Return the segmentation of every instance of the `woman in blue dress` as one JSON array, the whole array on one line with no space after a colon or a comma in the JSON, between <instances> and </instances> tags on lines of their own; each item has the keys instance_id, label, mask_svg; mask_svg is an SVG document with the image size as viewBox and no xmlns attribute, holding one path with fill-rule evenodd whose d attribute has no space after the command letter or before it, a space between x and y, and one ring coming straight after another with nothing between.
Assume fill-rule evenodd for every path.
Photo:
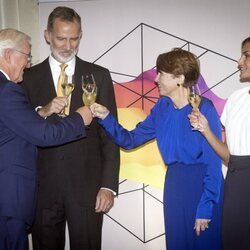
<instances>
[{"instance_id":1,"label":"woman in blue dress","mask_svg":"<svg viewBox=\"0 0 250 250\"><path fill-rule=\"evenodd\" d=\"M191 106L188 102L188 89L196 84L200 72L198 59L192 53L185 50L176 48L169 52L159 55L157 59L157 75L155 80L159 86L160 98L145 120L137 124L136 128L130 131L123 128L115 119L104 106L96 103L91 106L91 110L94 116L100 118L99 123L106 131L115 143L125 149L130 149L135 148L153 139L156 139L159 150L166 165L168 166L165 179L164 194L164 214L166 237L166 246L167 250L221 250L221 190L223 179L221 168L222 164L220 159L200 133L192 129L188 117L192 110ZM202 98L199 108L206 116L214 133L220 138L221 136L221 129L218 115L211 101L205 98Z\"/></svg>"}]
</instances>

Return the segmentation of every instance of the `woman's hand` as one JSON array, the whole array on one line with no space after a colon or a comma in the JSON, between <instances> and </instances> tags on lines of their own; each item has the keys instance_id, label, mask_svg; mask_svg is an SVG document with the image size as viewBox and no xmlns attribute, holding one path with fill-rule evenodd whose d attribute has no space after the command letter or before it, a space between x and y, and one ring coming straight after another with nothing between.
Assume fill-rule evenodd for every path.
<instances>
[{"instance_id":1,"label":"woman's hand","mask_svg":"<svg viewBox=\"0 0 250 250\"><path fill-rule=\"evenodd\" d=\"M106 117L109 113L110 112L106 107L101 105L97 103L95 103L91 105L90 108L90 109L94 118L95 117L102 119L102 120L106 118Z\"/></svg>"},{"instance_id":2,"label":"woman's hand","mask_svg":"<svg viewBox=\"0 0 250 250\"><path fill-rule=\"evenodd\" d=\"M204 133L209 130L209 126L208 122L206 118L199 110L195 110L193 109L191 113L188 116L188 117L190 121L191 126L197 128L197 130L201 132L202 133Z\"/></svg>"},{"instance_id":3,"label":"woman's hand","mask_svg":"<svg viewBox=\"0 0 250 250\"><path fill-rule=\"evenodd\" d=\"M195 223L194 230L196 230L197 237L198 236L199 236L201 231L206 231L204 230L208 229L208 225L211 220L209 219L196 219Z\"/></svg>"}]
</instances>

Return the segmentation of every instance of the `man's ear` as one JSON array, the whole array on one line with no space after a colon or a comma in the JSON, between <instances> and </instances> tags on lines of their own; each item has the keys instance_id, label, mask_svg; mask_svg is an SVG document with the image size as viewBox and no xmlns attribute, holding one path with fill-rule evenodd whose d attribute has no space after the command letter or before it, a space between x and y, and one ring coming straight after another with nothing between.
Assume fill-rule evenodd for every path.
<instances>
[{"instance_id":1,"label":"man's ear","mask_svg":"<svg viewBox=\"0 0 250 250\"><path fill-rule=\"evenodd\" d=\"M44 33L44 37L46 41L47 44L50 44L50 36L48 30L45 30Z\"/></svg>"},{"instance_id":2,"label":"man's ear","mask_svg":"<svg viewBox=\"0 0 250 250\"><path fill-rule=\"evenodd\" d=\"M11 48L6 48L8 49L4 49L3 57L8 64L12 63L11 62L11 58L13 51Z\"/></svg>"},{"instance_id":3,"label":"man's ear","mask_svg":"<svg viewBox=\"0 0 250 250\"><path fill-rule=\"evenodd\" d=\"M83 34L82 30L79 37L81 38L79 39L82 39L83 35Z\"/></svg>"}]
</instances>

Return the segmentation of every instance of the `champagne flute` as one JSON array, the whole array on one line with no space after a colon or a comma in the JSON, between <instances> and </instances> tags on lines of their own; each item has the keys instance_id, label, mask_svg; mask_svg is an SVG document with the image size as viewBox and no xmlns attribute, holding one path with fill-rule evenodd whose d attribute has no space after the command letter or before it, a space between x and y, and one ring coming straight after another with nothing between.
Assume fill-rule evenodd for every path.
<instances>
[{"instance_id":1,"label":"champagne flute","mask_svg":"<svg viewBox=\"0 0 250 250\"><path fill-rule=\"evenodd\" d=\"M61 114L60 112L60 116L64 117L68 115L65 113L65 109L69 107L70 97L70 96L74 89L74 75L65 75L64 82L63 80L62 86L62 90L63 96L67 98L68 99L68 103L67 104L63 110Z\"/></svg>"},{"instance_id":2,"label":"champagne flute","mask_svg":"<svg viewBox=\"0 0 250 250\"><path fill-rule=\"evenodd\" d=\"M97 88L93 74L89 74L89 75L82 76L82 86L83 92L82 99L85 106L89 107L95 102L97 94Z\"/></svg>"},{"instance_id":3,"label":"champagne flute","mask_svg":"<svg viewBox=\"0 0 250 250\"><path fill-rule=\"evenodd\" d=\"M197 85L195 86L193 86L189 87L188 92L188 101L193 108L193 110L198 110L198 108L200 104L202 98L198 87ZM199 120L198 123L192 130L198 130L200 128L199 124Z\"/></svg>"}]
</instances>

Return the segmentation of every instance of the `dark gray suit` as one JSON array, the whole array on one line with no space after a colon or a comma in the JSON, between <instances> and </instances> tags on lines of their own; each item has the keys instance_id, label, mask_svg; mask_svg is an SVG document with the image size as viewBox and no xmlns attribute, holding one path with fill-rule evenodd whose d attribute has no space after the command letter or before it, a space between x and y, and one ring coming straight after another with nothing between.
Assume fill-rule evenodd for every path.
<instances>
[{"instance_id":1,"label":"dark gray suit","mask_svg":"<svg viewBox=\"0 0 250 250\"><path fill-rule=\"evenodd\" d=\"M103 215L95 212L96 195L101 187L105 187L118 192L119 158L119 148L110 141L103 130L98 124L95 118L87 131L87 138L76 142L66 144L59 147L42 148L39 150L38 163L39 192L38 201L38 206L33 233L34 245L34 249L49 249L53 250L64 249L64 239L65 219L67 219L69 229L71 250L96 250L101 248L101 232ZM106 106L112 113L116 115L116 106L114 96L113 84L108 70L97 65L82 60L77 57L75 71L75 88L71 100L70 113L83 105L82 97L81 76L88 73L93 73L98 89L97 102ZM26 71L24 75L23 85L26 89L31 102L34 108L38 106L43 106L50 102L56 95L56 93L48 60L48 59ZM47 119L58 119L57 115L53 115ZM40 248L42 244L44 248Z\"/></svg>"}]
</instances>

